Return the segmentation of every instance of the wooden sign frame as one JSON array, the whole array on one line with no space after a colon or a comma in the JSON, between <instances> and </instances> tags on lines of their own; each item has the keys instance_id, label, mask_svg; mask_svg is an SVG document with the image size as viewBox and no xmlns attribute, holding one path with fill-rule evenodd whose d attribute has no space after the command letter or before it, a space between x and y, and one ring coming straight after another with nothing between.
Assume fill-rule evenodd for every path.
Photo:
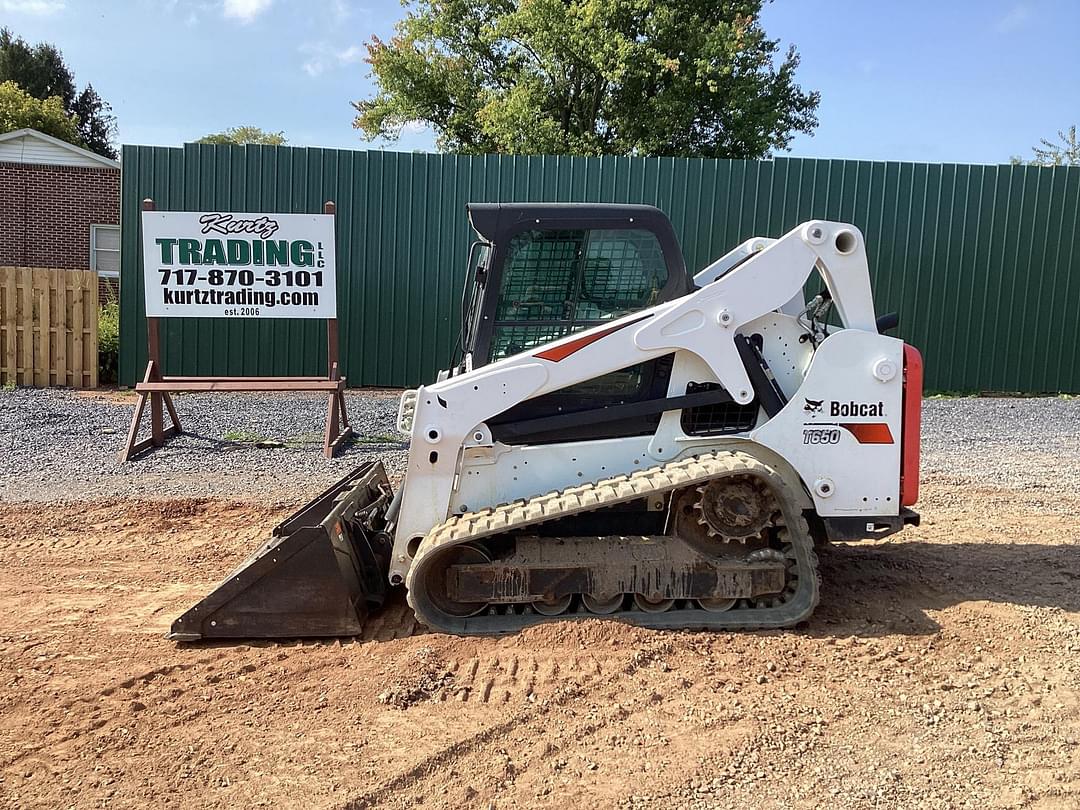
<instances>
[{"instance_id":1,"label":"wooden sign frame","mask_svg":"<svg viewBox=\"0 0 1080 810\"><path fill-rule=\"evenodd\" d=\"M160 318L147 316L148 363L144 377L134 388L138 396L135 411L120 461L126 462L136 455L163 445L170 438L183 432L171 396L175 392L247 391L326 391L328 399L323 448L324 456L331 459L338 447L353 435L347 414L344 393L347 379L340 376L338 323L336 318L326 319L327 349L327 375L320 377L194 377L164 375L160 354ZM139 428L148 398L150 402L150 437L138 441ZM328 200L324 205L323 214L333 215L337 212L335 203ZM142 211L156 211L154 200L144 199L142 205ZM164 413L167 409L172 424L166 428L164 424Z\"/></svg>"}]
</instances>

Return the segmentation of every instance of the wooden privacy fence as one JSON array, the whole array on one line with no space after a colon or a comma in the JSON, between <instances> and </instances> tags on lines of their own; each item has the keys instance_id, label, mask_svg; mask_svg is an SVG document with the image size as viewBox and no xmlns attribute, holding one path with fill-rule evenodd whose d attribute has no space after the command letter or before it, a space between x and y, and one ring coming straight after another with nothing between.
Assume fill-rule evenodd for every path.
<instances>
[{"instance_id":1,"label":"wooden privacy fence","mask_svg":"<svg viewBox=\"0 0 1080 810\"><path fill-rule=\"evenodd\" d=\"M98 384L98 277L96 272L0 266L0 383L42 387L65 386L80 388L96 388Z\"/></svg>"}]
</instances>

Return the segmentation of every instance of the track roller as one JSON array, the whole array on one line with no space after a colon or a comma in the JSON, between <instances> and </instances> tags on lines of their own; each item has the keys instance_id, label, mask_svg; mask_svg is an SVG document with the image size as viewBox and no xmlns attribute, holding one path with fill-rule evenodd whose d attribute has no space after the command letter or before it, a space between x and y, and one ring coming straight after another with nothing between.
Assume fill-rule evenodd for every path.
<instances>
[{"instance_id":1,"label":"track roller","mask_svg":"<svg viewBox=\"0 0 1080 810\"><path fill-rule=\"evenodd\" d=\"M600 597L585 593L582 597L583 604L588 611L594 614L601 615L609 615L614 613L622 607L624 599L624 595L620 594L612 597Z\"/></svg>"},{"instance_id":2,"label":"track roller","mask_svg":"<svg viewBox=\"0 0 1080 810\"><path fill-rule=\"evenodd\" d=\"M531 603L533 610L540 615L549 616L556 616L567 612L572 602L573 598L573 594L568 594L564 596L541 600L537 600Z\"/></svg>"}]
</instances>

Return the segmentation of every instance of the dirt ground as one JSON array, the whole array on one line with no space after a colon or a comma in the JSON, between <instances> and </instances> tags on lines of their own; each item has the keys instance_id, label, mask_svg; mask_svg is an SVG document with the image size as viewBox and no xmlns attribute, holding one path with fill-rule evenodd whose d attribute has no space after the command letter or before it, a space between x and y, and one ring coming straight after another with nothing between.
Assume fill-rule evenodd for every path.
<instances>
[{"instance_id":1,"label":"dirt ground","mask_svg":"<svg viewBox=\"0 0 1080 810\"><path fill-rule=\"evenodd\" d=\"M177 645L162 636L170 621L246 555L286 509L216 500L130 501L65 505L0 504L0 800L3 807L244 807L248 806L481 808L1080 807L1080 502L1030 491L975 490L933 480L924 484L924 525L892 540L829 547L822 552L822 603L811 622L792 631L748 634L658 633L600 621L560 623L501 639L463 639L419 632L400 598L370 626L364 638L344 643Z\"/></svg>"}]
</instances>

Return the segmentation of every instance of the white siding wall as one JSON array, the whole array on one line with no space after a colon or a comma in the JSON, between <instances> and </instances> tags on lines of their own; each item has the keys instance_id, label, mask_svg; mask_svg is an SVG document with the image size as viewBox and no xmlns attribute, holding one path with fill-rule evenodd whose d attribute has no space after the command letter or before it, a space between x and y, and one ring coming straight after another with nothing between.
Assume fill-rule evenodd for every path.
<instances>
[{"instance_id":1,"label":"white siding wall","mask_svg":"<svg viewBox=\"0 0 1080 810\"><path fill-rule=\"evenodd\" d=\"M0 162L7 162L96 167L101 167L101 163L89 158L40 139L27 136L23 136L0 142Z\"/></svg>"}]
</instances>

